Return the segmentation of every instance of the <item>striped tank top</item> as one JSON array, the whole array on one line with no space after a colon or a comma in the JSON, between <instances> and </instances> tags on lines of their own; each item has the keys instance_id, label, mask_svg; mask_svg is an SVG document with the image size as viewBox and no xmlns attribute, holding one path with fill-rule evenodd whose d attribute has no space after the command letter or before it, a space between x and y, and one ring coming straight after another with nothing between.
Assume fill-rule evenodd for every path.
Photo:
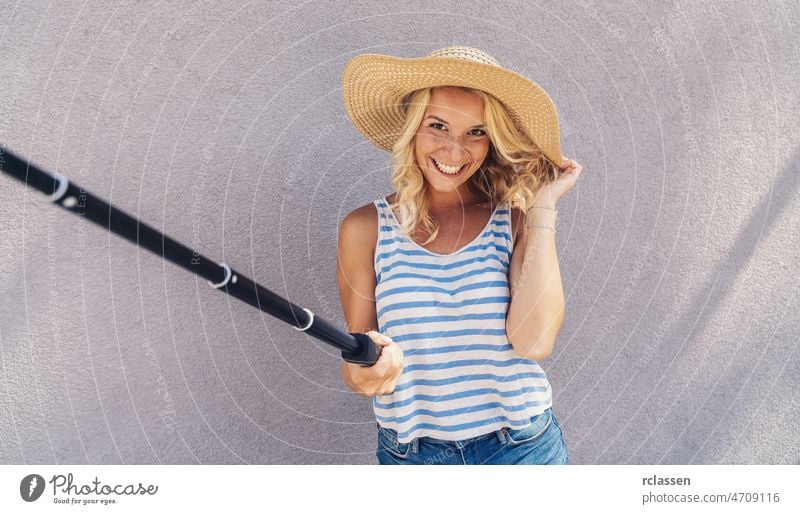
<instances>
[{"instance_id":1,"label":"striped tank top","mask_svg":"<svg viewBox=\"0 0 800 514\"><path fill-rule=\"evenodd\" d=\"M373 409L379 425L398 431L398 442L409 442L414 438L426 436L453 441L471 438L505 427L519 429L530 424L530 418L552 406L551 387L543 370L536 361L516 357L508 340L505 325L510 300L508 274L513 244L510 202L504 202L497 206L484 230L475 240L451 254L438 254L425 249L405 236L385 197L373 202L378 210L379 225L374 262L376 277L375 291L378 331L391 337L403 350L404 368L393 393L373 396Z\"/></svg>"}]
</instances>

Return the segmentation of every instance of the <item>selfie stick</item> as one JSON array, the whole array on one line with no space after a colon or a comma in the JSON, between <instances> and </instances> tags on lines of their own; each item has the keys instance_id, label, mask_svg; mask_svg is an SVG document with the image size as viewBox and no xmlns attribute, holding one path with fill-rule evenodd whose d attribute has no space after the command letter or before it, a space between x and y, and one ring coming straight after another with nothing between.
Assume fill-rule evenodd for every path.
<instances>
[{"instance_id":1,"label":"selfie stick","mask_svg":"<svg viewBox=\"0 0 800 514\"><path fill-rule=\"evenodd\" d=\"M341 350L341 356L345 361L367 365L375 364L380 354L380 347L365 334L344 332L308 309L299 307L237 272L225 263L216 263L93 195L60 174L51 175L0 146L0 171L50 196L52 201L68 211L78 215L179 266L206 279L211 287L224 292L275 317L312 336Z\"/></svg>"}]
</instances>

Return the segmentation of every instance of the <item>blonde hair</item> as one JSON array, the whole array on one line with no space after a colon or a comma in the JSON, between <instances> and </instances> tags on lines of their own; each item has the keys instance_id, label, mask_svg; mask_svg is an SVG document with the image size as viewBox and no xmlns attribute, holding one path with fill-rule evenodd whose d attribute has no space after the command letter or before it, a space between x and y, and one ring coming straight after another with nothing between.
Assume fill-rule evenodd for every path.
<instances>
[{"instance_id":1,"label":"blonde hair","mask_svg":"<svg viewBox=\"0 0 800 514\"><path fill-rule=\"evenodd\" d=\"M491 144L485 160L469 180L470 187L495 205L508 200L514 205L524 209L532 203L535 193L544 185L555 179L555 167L542 152L514 123L507 110L497 98L480 90L463 87L461 89L480 95L484 102L484 122ZM415 159L415 136L430 100L432 88L424 88L408 94L402 102L406 117L400 134L392 149L392 187L397 193L394 208L403 231L408 237L418 224L430 235L423 245L427 244L436 238L439 229L438 224L429 214L429 207L426 194L428 186Z\"/></svg>"}]
</instances>

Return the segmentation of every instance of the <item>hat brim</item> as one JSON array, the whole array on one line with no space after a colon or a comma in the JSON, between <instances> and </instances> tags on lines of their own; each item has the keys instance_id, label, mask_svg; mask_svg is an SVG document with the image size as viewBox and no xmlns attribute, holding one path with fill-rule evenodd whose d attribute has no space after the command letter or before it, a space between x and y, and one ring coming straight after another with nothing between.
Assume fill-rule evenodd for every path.
<instances>
[{"instance_id":1,"label":"hat brim","mask_svg":"<svg viewBox=\"0 0 800 514\"><path fill-rule=\"evenodd\" d=\"M513 71L497 66L457 58L437 57L404 58L379 54L361 54L350 60L345 67L342 77L342 89L346 112L357 129L376 146L390 152L401 131L404 120L401 104L406 95L414 90L430 87L449 85L473 88L487 92L503 103L514 123L527 134L555 166L562 166L558 117L554 102L542 88L529 79Z\"/></svg>"}]
</instances>

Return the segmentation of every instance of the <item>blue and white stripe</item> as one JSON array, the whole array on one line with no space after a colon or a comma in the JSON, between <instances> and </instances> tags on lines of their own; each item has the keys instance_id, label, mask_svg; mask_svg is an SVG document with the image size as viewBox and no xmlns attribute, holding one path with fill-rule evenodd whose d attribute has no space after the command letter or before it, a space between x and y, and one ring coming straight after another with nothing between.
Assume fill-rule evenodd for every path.
<instances>
[{"instance_id":1,"label":"blue and white stripe","mask_svg":"<svg viewBox=\"0 0 800 514\"><path fill-rule=\"evenodd\" d=\"M379 230L374 263L377 282L375 293L379 332L390 336L404 351L404 370L393 393L373 397L375 417L382 426L396 430L399 442L408 442L417 437L427 436L448 440L468 439L505 427L520 428L528 425L532 416L543 412L552 405L551 387L544 372L537 362L516 357L507 338L505 323L509 302L508 270L513 246L510 204L498 205L481 234L471 243L451 254L438 254L427 250L405 237L385 197L374 201L379 217Z\"/></svg>"}]
</instances>

